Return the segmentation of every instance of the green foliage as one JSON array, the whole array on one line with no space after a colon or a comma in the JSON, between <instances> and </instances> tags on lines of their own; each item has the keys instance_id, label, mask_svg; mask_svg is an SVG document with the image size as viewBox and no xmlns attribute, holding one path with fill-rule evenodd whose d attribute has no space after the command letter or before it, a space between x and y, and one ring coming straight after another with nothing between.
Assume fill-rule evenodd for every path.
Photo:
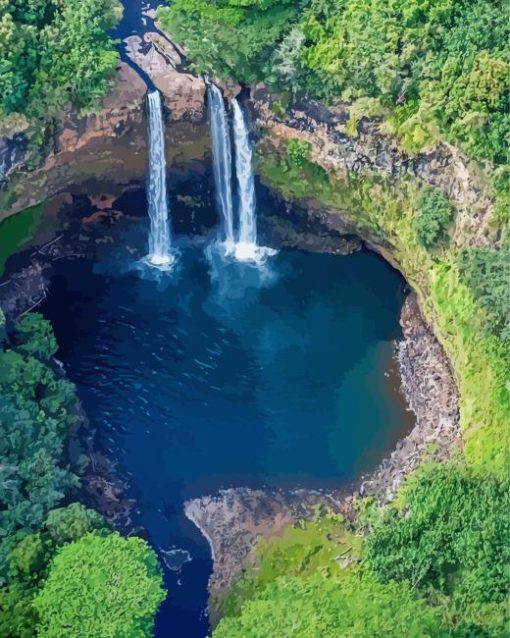
<instances>
[{"instance_id":1,"label":"green foliage","mask_svg":"<svg viewBox=\"0 0 510 638\"><path fill-rule=\"evenodd\" d=\"M453 207L447 197L441 192L436 189L424 187L417 202L418 208L414 223L414 230L418 243L428 250L446 241L448 237L447 232L448 227L452 224L454 217Z\"/></svg>"},{"instance_id":2,"label":"green foliage","mask_svg":"<svg viewBox=\"0 0 510 638\"><path fill-rule=\"evenodd\" d=\"M287 143L287 159L291 167L300 169L305 167L309 162L311 151L311 144L303 140L295 139L290 139Z\"/></svg>"},{"instance_id":3,"label":"green foliage","mask_svg":"<svg viewBox=\"0 0 510 638\"><path fill-rule=\"evenodd\" d=\"M41 206L39 205L22 211L5 219L0 222L0 236L2 239L0 246L0 276L3 275L7 259L18 249L28 243L35 233L41 221Z\"/></svg>"},{"instance_id":4,"label":"green foliage","mask_svg":"<svg viewBox=\"0 0 510 638\"><path fill-rule=\"evenodd\" d=\"M507 516L510 506L510 482L489 477L481 478L463 466L435 465L425 468L412 478L405 491L401 509L389 507L367 538L365 559L368 566L383 582L407 581L413 589L428 593L432 591L452 597L456 604L463 607L473 603L504 603L510 592L509 568L510 560L510 523Z\"/></svg>"},{"instance_id":5,"label":"green foliage","mask_svg":"<svg viewBox=\"0 0 510 638\"><path fill-rule=\"evenodd\" d=\"M304 579L318 574L325 577L339 576L350 566L356 566L361 546L361 538L349 531L342 517L330 513L321 515L311 521L300 521L293 526L287 528L281 536L266 541L261 538L257 543L254 567L246 572L230 589L226 598L219 600L222 616L238 615L242 610L246 601L256 596L270 583L280 576L298 576Z\"/></svg>"},{"instance_id":6,"label":"green foliage","mask_svg":"<svg viewBox=\"0 0 510 638\"><path fill-rule=\"evenodd\" d=\"M0 588L0 636L8 638L35 638L36 635L35 630L37 619L36 613L32 606L32 601L35 591L24 584L14 583L9 586Z\"/></svg>"},{"instance_id":7,"label":"green foliage","mask_svg":"<svg viewBox=\"0 0 510 638\"><path fill-rule=\"evenodd\" d=\"M64 379L53 362L57 344L50 325L40 314L27 314L18 322L9 340L4 339L0 351L0 635L9 638L28 638L58 636L131 638L151 635L154 614L163 597L156 556L141 539L125 540L110 532L101 516L77 503L54 509L79 481L66 466L64 447L70 428L76 422L75 411L76 398L74 386ZM3 329L5 318L0 314Z\"/></svg>"},{"instance_id":8,"label":"green foliage","mask_svg":"<svg viewBox=\"0 0 510 638\"><path fill-rule=\"evenodd\" d=\"M0 526L7 535L18 529L36 529L42 524L47 512L61 500L67 490L77 484L77 478L61 465L65 437L76 418L73 413L76 400L73 385L61 377L48 359L54 352L56 345L48 323L39 314L21 321L18 325L20 344L0 353L0 501L4 506L0 513Z\"/></svg>"},{"instance_id":9,"label":"green foliage","mask_svg":"<svg viewBox=\"0 0 510 638\"><path fill-rule=\"evenodd\" d=\"M485 308L490 319L491 329L503 340L510 341L510 242L507 241L500 249L468 249L461 254L459 261L460 271L462 279L473 293L480 304Z\"/></svg>"},{"instance_id":10,"label":"green foliage","mask_svg":"<svg viewBox=\"0 0 510 638\"><path fill-rule=\"evenodd\" d=\"M58 546L78 540L87 533L96 530L100 530L107 531L103 517L95 511L87 508L79 503L73 503L66 507L54 509L49 512L43 527L52 543Z\"/></svg>"},{"instance_id":11,"label":"green foliage","mask_svg":"<svg viewBox=\"0 0 510 638\"><path fill-rule=\"evenodd\" d=\"M457 377L460 397L460 419L464 434L464 453L470 464L481 472L508 476L508 460L510 456L510 437L508 433L508 416L510 412L510 394L508 384L508 372L510 368L510 348L508 342L504 342L495 334L488 334L486 313L482 312L473 294L461 280L455 256L452 263L436 264L431 273L431 289L434 306L436 327L446 347Z\"/></svg>"},{"instance_id":12,"label":"green foliage","mask_svg":"<svg viewBox=\"0 0 510 638\"><path fill-rule=\"evenodd\" d=\"M81 108L92 108L105 93L109 77L114 70L118 56L107 32L119 19L119 6L116 0L0 0L0 118L15 113L45 120L50 116L57 114L69 100Z\"/></svg>"},{"instance_id":13,"label":"green foliage","mask_svg":"<svg viewBox=\"0 0 510 638\"><path fill-rule=\"evenodd\" d=\"M270 636L291 636L295 638L337 638L344 635L353 638L428 638L442 636L439 629L440 620L436 611L426 607L422 601L418 601L406 585L394 583L384 586L369 579L358 579L355 575L337 579L315 577L308 579L281 577L277 579L245 605L240 616L224 618L213 633L213 638L266 638Z\"/></svg>"},{"instance_id":14,"label":"green foliage","mask_svg":"<svg viewBox=\"0 0 510 638\"><path fill-rule=\"evenodd\" d=\"M148 637L152 635L153 617L165 595L156 556L144 540L134 537L124 539L115 533L103 537L90 532L79 540L64 546L56 555L51 564L48 577L34 601L34 606L39 614L38 638L60 638L64 635L69 638L121 638Z\"/></svg>"},{"instance_id":15,"label":"green foliage","mask_svg":"<svg viewBox=\"0 0 510 638\"><path fill-rule=\"evenodd\" d=\"M461 145L471 156L503 164L507 162L510 137L510 50L508 29L510 5L506 0L423 0L312 0L308 2L281 0L240 1L236 0L174 0L160 15L163 26L184 45L197 70L223 78L229 77L244 82L266 81L276 90L330 99L372 100L371 107L377 113L389 108L391 124L406 149L415 153L443 138Z\"/></svg>"},{"instance_id":16,"label":"green foliage","mask_svg":"<svg viewBox=\"0 0 510 638\"><path fill-rule=\"evenodd\" d=\"M18 322L15 333L16 347L17 351L25 355L37 357L44 361L49 361L56 352L58 348L51 325L41 314L33 312L26 315Z\"/></svg>"},{"instance_id":17,"label":"green foliage","mask_svg":"<svg viewBox=\"0 0 510 638\"><path fill-rule=\"evenodd\" d=\"M254 82L264 78L267 60L274 51L275 47L298 14L302 3L291 0L220 0L213 2L206 0L173 0L168 8L159 9L158 16L164 29L170 32L177 41L184 45L196 71L224 78L231 77L243 82Z\"/></svg>"}]
</instances>

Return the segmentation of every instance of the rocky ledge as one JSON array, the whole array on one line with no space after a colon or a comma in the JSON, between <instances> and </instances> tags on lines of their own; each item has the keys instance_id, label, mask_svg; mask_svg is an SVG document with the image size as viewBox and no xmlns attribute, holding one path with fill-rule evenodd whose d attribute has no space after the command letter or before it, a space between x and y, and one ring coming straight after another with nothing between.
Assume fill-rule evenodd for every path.
<instances>
[{"instance_id":1,"label":"rocky ledge","mask_svg":"<svg viewBox=\"0 0 510 638\"><path fill-rule=\"evenodd\" d=\"M256 544L259 539L278 536L290 525L301 519L310 519L317 515L317 506L347 516L350 512L350 503L345 492L328 492L300 489L285 491L256 490L245 488L233 488L220 491L216 496L209 496L189 501L185 504L185 514L200 530L209 543L214 564L213 573L209 582L211 597L210 613L213 620L217 611L217 606L235 579L250 562L253 558Z\"/></svg>"},{"instance_id":2,"label":"rocky ledge","mask_svg":"<svg viewBox=\"0 0 510 638\"><path fill-rule=\"evenodd\" d=\"M458 407L458 390L447 357L438 341L423 321L415 293L410 293L402 309L401 320L403 339L397 343L397 356L402 384L402 390L407 403L416 416L416 423L410 433L398 442L389 459L385 459L374 473L362 480L359 493L378 497L383 503L391 500L408 474L427 461L443 461L451 457L461 444Z\"/></svg>"},{"instance_id":3,"label":"rocky ledge","mask_svg":"<svg viewBox=\"0 0 510 638\"><path fill-rule=\"evenodd\" d=\"M251 108L254 122L262 135L262 143L279 151L289 138L297 138L311 143L311 158L329 172L355 173L359 175L375 173L397 179L412 176L444 192L454 203L457 209L456 228L453 242L460 246L469 245L485 246L497 243L500 239L491 222L495 210L487 167L464 156L459 150L441 142L434 148L412 156L403 151L395 138L382 132L381 117L361 118L353 132L348 125L351 118L350 105L339 100L328 106L315 100L292 104L285 114L275 115L279 111L277 98L269 92L264 85L256 85L251 92L251 98L247 103Z\"/></svg>"}]
</instances>

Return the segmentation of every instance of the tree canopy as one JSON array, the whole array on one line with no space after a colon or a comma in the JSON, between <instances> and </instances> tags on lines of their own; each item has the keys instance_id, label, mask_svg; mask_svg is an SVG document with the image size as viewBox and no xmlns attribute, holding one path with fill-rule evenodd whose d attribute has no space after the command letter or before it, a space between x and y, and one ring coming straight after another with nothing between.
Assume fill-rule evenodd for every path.
<instances>
[{"instance_id":1,"label":"tree canopy","mask_svg":"<svg viewBox=\"0 0 510 638\"><path fill-rule=\"evenodd\" d=\"M164 27L183 44L199 71L244 82L266 81L277 91L322 98L329 100L340 98L354 102L371 98L390 110L389 123L409 151L416 152L442 137L461 146L471 156L499 163L507 163L510 137L510 4L504 0L354 0L314 0L290 3L286 0L242 2L235 0L175 0L159 13Z\"/></svg>"},{"instance_id":2,"label":"tree canopy","mask_svg":"<svg viewBox=\"0 0 510 638\"><path fill-rule=\"evenodd\" d=\"M14 114L43 119L58 113L64 105L70 102L81 108L92 108L106 92L109 78L114 70L118 57L114 44L108 35L108 30L115 25L120 16L120 6L117 0L0 0L0 118Z\"/></svg>"},{"instance_id":3,"label":"tree canopy","mask_svg":"<svg viewBox=\"0 0 510 638\"><path fill-rule=\"evenodd\" d=\"M162 578L155 555L144 540L135 537L123 538L116 532L105 536L89 533L79 540L66 545L56 554L49 568L49 575L33 603L39 615L38 637L43 638L60 638L64 636L71 638L141 638L152 636L154 614L165 596L162 586Z\"/></svg>"}]
</instances>

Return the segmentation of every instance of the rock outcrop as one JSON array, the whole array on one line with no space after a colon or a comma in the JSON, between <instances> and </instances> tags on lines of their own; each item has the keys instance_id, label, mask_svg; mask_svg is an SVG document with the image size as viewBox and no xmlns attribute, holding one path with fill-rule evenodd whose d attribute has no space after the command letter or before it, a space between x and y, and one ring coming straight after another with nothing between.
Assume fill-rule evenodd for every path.
<instances>
[{"instance_id":1,"label":"rock outcrop","mask_svg":"<svg viewBox=\"0 0 510 638\"><path fill-rule=\"evenodd\" d=\"M5 135L0 141L0 220L63 191L70 191L76 193L95 191L119 195L127 183L144 183L147 166L147 129L145 111L146 82L142 78L145 74L163 93L167 120L166 135L167 166L182 165L190 161L203 159L208 153L210 147L206 122L204 81L178 69L177 53L156 34L146 34L145 46L141 48L131 43L133 65L123 62L119 64L112 89L97 113L82 115L71 109L65 112L57 123L49 154L35 170L27 165L26 148L27 142L23 134ZM143 73L139 74L132 66L139 66Z\"/></svg>"},{"instance_id":2,"label":"rock outcrop","mask_svg":"<svg viewBox=\"0 0 510 638\"><path fill-rule=\"evenodd\" d=\"M209 543L214 563L214 570L209 583L209 588L213 596L210 607L211 618L214 621L222 595L226 593L234 580L251 561L256 544L259 539L273 537L283 533L286 527L300 519L311 519L317 515L317 508L324 508L331 512L350 515L350 503L343 492L328 492L300 489L285 492L281 491L256 490L245 488L232 488L220 491L216 496L209 496L189 501L185 504L185 514L200 530Z\"/></svg>"},{"instance_id":3,"label":"rock outcrop","mask_svg":"<svg viewBox=\"0 0 510 638\"><path fill-rule=\"evenodd\" d=\"M402 310L401 319L403 338L397 345L397 355L402 383L402 390L407 403L416 416L415 426L407 436L398 442L390 457L382 462L378 469L363 480L359 491L361 495L377 496L382 502L391 500L407 475L425 462L448 460L459 449L461 442L461 434L459 425L458 392L448 360L438 341L424 322L420 313L416 297L413 292L406 300Z\"/></svg>"},{"instance_id":4,"label":"rock outcrop","mask_svg":"<svg viewBox=\"0 0 510 638\"><path fill-rule=\"evenodd\" d=\"M252 98L248 103L252 108L255 123L262 132L265 143L272 145L277 151L290 138L298 138L311 143L311 159L330 172L376 173L398 179L410 175L444 192L456 206L457 211L455 236L452 241L459 246L473 245L480 246L491 245L499 240L491 223L494 208L489 179L485 168L479 163L466 157L457 149L442 143L432 151L410 157L399 146L397 140L380 132L381 118L362 118L358 124L355 134L348 134L347 124L351 118L348 104L338 101L328 107L321 103L313 100L293 105L284 116L275 115L275 99L262 84L252 90Z\"/></svg>"}]
</instances>

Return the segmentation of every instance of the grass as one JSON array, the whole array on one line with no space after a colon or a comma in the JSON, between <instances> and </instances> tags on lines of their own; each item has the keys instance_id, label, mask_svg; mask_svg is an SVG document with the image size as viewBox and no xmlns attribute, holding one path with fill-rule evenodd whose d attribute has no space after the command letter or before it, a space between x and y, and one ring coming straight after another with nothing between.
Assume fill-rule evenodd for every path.
<instances>
[{"instance_id":1,"label":"grass","mask_svg":"<svg viewBox=\"0 0 510 638\"><path fill-rule=\"evenodd\" d=\"M304 578L316 575L327 577L339 576L345 573L347 564L355 566L361 551L362 537L354 534L347 529L342 516L333 514L322 514L312 521L302 521L295 525L287 528L281 537L258 541L254 565L230 588L228 596L221 601L220 610L221 617L238 615L245 601L253 598L256 594L280 576L299 576Z\"/></svg>"},{"instance_id":2,"label":"grass","mask_svg":"<svg viewBox=\"0 0 510 638\"><path fill-rule=\"evenodd\" d=\"M0 222L0 277L4 272L6 263L8 258L32 239L40 224L42 212L42 204L29 208L7 218Z\"/></svg>"}]
</instances>

